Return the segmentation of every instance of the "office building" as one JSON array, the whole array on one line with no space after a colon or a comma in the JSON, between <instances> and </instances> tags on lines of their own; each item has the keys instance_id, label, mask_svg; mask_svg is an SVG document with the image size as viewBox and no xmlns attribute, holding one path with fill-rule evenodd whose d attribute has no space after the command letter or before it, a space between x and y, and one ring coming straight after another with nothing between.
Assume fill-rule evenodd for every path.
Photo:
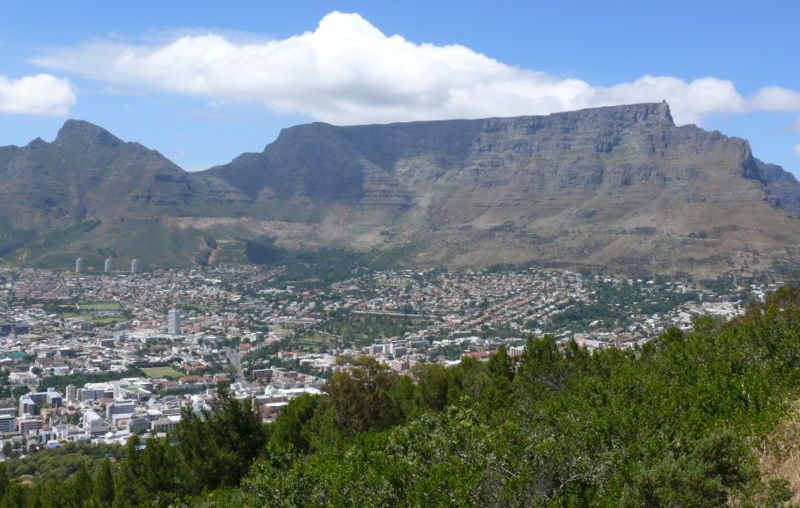
<instances>
[{"instance_id":1,"label":"office building","mask_svg":"<svg viewBox=\"0 0 800 508\"><path fill-rule=\"evenodd\" d=\"M134 258L131 262L131 274L135 274L140 272L140 265L138 260Z\"/></svg>"},{"instance_id":2,"label":"office building","mask_svg":"<svg viewBox=\"0 0 800 508\"><path fill-rule=\"evenodd\" d=\"M177 309L170 309L168 312L167 325L168 333L171 335L181 335L181 329L180 314Z\"/></svg>"},{"instance_id":3,"label":"office building","mask_svg":"<svg viewBox=\"0 0 800 508\"><path fill-rule=\"evenodd\" d=\"M130 415L134 413L136 405L135 401L129 400L119 400L106 406L106 419L110 421L116 415Z\"/></svg>"},{"instance_id":4,"label":"office building","mask_svg":"<svg viewBox=\"0 0 800 508\"><path fill-rule=\"evenodd\" d=\"M84 272L84 263L83 259L79 257L75 261L75 274L79 274Z\"/></svg>"},{"instance_id":5,"label":"office building","mask_svg":"<svg viewBox=\"0 0 800 508\"><path fill-rule=\"evenodd\" d=\"M101 389L96 389L78 388L77 391L77 397L80 402L94 401L104 397L105 395L105 390Z\"/></svg>"},{"instance_id":6,"label":"office building","mask_svg":"<svg viewBox=\"0 0 800 508\"><path fill-rule=\"evenodd\" d=\"M104 419L93 410L88 410L82 414L82 425L84 430L89 432L92 436L102 434L108 431L109 428Z\"/></svg>"},{"instance_id":7,"label":"office building","mask_svg":"<svg viewBox=\"0 0 800 508\"><path fill-rule=\"evenodd\" d=\"M34 431L41 430L44 422L40 419L19 419L18 424L19 432L24 435L28 434L29 432Z\"/></svg>"},{"instance_id":8,"label":"office building","mask_svg":"<svg viewBox=\"0 0 800 508\"><path fill-rule=\"evenodd\" d=\"M104 264L104 272L106 273L110 273L112 270L112 262L111 258L106 258Z\"/></svg>"},{"instance_id":9,"label":"office building","mask_svg":"<svg viewBox=\"0 0 800 508\"><path fill-rule=\"evenodd\" d=\"M16 420L14 416L8 415L0 415L0 433L11 433L15 431L16 424Z\"/></svg>"},{"instance_id":10,"label":"office building","mask_svg":"<svg viewBox=\"0 0 800 508\"><path fill-rule=\"evenodd\" d=\"M37 403L28 395L24 395L19 398L19 415L31 415L36 414L37 410Z\"/></svg>"},{"instance_id":11,"label":"office building","mask_svg":"<svg viewBox=\"0 0 800 508\"><path fill-rule=\"evenodd\" d=\"M19 400L19 414L22 415L28 414L32 415L37 414L42 405L47 404L51 407L54 408L62 407L63 403L61 394L53 388L49 388L44 392L36 392L23 395Z\"/></svg>"}]
</instances>

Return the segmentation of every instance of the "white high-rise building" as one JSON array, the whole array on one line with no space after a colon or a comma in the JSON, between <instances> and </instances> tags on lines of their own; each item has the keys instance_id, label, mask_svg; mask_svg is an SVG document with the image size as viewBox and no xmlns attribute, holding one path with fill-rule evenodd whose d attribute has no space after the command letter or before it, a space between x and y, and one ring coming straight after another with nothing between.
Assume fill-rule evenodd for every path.
<instances>
[{"instance_id":1,"label":"white high-rise building","mask_svg":"<svg viewBox=\"0 0 800 508\"><path fill-rule=\"evenodd\" d=\"M171 335L181 335L181 329L180 314L177 309L170 309L168 312L167 323L168 333Z\"/></svg>"},{"instance_id":2,"label":"white high-rise building","mask_svg":"<svg viewBox=\"0 0 800 508\"><path fill-rule=\"evenodd\" d=\"M79 257L75 261L75 273L79 274L84 272L84 263L83 259Z\"/></svg>"},{"instance_id":3,"label":"white high-rise building","mask_svg":"<svg viewBox=\"0 0 800 508\"><path fill-rule=\"evenodd\" d=\"M111 258L107 258L104 263L104 272L107 273L111 272L112 270L112 262Z\"/></svg>"},{"instance_id":4,"label":"white high-rise building","mask_svg":"<svg viewBox=\"0 0 800 508\"><path fill-rule=\"evenodd\" d=\"M67 385L66 390L66 398L67 402L73 402L77 401L77 389L75 385Z\"/></svg>"},{"instance_id":5,"label":"white high-rise building","mask_svg":"<svg viewBox=\"0 0 800 508\"><path fill-rule=\"evenodd\" d=\"M135 274L140 272L140 268L139 262L137 259L133 259L131 262L131 273Z\"/></svg>"}]
</instances>

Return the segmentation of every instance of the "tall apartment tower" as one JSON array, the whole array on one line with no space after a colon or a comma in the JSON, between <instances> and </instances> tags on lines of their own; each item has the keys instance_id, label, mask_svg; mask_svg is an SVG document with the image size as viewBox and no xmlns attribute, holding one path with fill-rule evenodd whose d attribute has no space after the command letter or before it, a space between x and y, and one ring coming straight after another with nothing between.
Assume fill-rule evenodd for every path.
<instances>
[{"instance_id":1,"label":"tall apartment tower","mask_svg":"<svg viewBox=\"0 0 800 508\"><path fill-rule=\"evenodd\" d=\"M84 269L84 263L83 259L79 257L75 261L75 273L78 274L83 273Z\"/></svg>"},{"instance_id":2,"label":"tall apartment tower","mask_svg":"<svg viewBox=\"0 0 800 508\"><path fill-rule=\"evenodd\" d=\"M106 258L104 264L104 272L106 273L110 273L112 270L112 262L111 258Z\"/></svg>"},{"instance_id":3,"label":"tall apartment tower","mask_svg":"<svg viewBox=\"0 0 800 508\"><path fill-rule=\"evenodd\" d=\"M181 329L180 314L177 309L170 309L168 312L167 323L168 333L171 335L181 335Z\"/></svg>"},{"instance_id":4,"label":"tall apartment tower","mask_svg":"<svg viewBox=\"0 0 800 508\"><path fill-rule=\"evenodd\" d=\"M136 258L131 261L131 273L135 274L140 272L140 267L139 262Z\"/></svg>"},{"instance_id":5,"label":"tall apartment tower","mask_svg":"<svg viewBox=\"0 0 800 508\"><path fill-rule=\"evenodd\" d=\"M77 389L75 385L67 385L66 388L66 398L67 402L74 402L78 400L77 397Z\"/></svg>"}]
</instances>

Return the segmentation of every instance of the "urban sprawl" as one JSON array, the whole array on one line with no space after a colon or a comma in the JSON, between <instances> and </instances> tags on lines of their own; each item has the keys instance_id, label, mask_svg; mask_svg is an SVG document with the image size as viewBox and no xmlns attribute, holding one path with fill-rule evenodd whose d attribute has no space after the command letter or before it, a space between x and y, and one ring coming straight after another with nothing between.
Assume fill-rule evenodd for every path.
<instances>
[{"instance_id":1,"label":"urban sprawl","mask_svg":"<svg viewBox=\"0 0 800 508\"><path fill-rule=\"evenodd\" d=\"M422 363L457 364L465 355L485 359L503 345L511 356L522 354L526 338L550 333L560 342L572 340L589 349L636 347L671 327L688 328L699 314L728 319L742 312L747 300L762 298L769 287L734 282L718 288L665 280L619 279L554 270L440 271L385 271L355 270L346 281L316 287L313 283L293 284L282 277L282 270L247 266L166 270L142 273L135 260L129 270L115 272L109 259L100 273L88 273L80 258L72 270L0 269L0 435L3 455L24 453L69 442L123 443L133 434L162 435L175 426L184 411L212 411L214 393L223 384L238 398L250 398L265 422L273 420L288 401L305 393L320 394L327 377L359 356L370 355L396 372L413 374L414 366Z\"/></svg>"}]
</instances>

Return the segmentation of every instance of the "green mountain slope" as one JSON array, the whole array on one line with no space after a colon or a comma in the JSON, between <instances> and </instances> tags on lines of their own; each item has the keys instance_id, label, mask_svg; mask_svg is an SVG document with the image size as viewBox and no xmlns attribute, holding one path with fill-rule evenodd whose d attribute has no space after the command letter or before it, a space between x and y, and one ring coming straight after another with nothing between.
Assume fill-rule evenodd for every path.
<instances>
[{"instance_id":1,"label":"green mountain slope","mask_svg":"<svg viewBox=\"0 0 800 508\"><path fill-rule=\"evenodd\" d=\"M228 187L208 178L196 179L159 154L136 143L125 143L103 129L87 122L70 120L66 122L51 144L38 139L23 147L6 147L0 150L0 221L9 233L0 234L0 244L14 261L27 264L49 266L70 266L75 257L83 256L89 264L101 265L104 258L110 256L126 261L137 257L145 264L178 265L191 263L193 253L202 247L202 234L190 228L175 226L169 221L177 217L229 213L231 207L219 204Z\"/></svg>"}]
</instances>

